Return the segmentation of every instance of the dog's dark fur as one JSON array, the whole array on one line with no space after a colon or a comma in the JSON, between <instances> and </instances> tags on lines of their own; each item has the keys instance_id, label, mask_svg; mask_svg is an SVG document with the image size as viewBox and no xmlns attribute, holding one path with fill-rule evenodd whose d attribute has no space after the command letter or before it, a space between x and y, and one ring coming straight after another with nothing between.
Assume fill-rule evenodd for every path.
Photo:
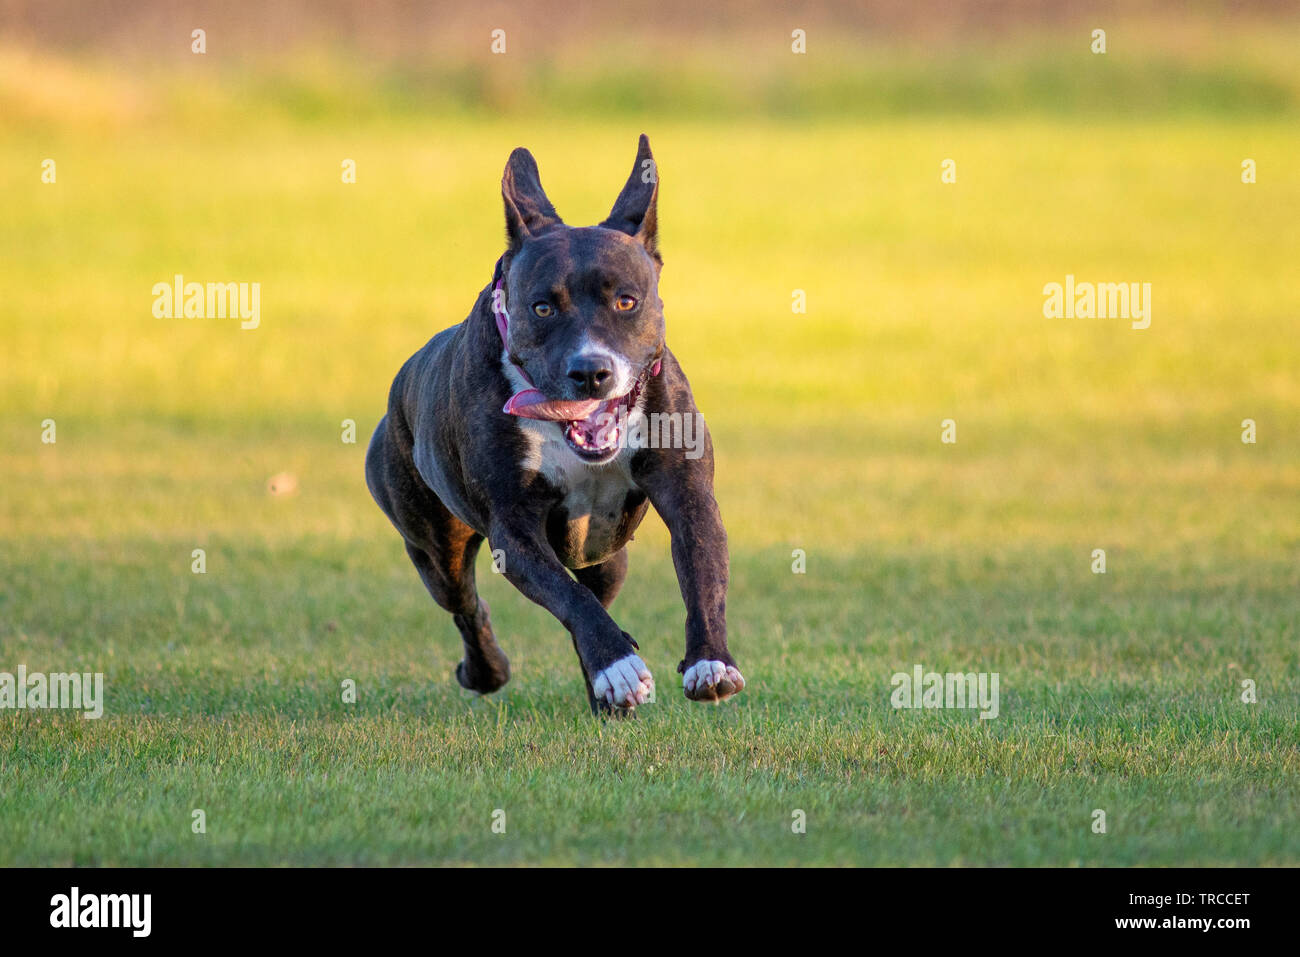
<instances>
[{"instance_id":1,"label":"dog's dark fur","mask_svg":"<svg viewBox=\"0 0 1300 957\"><path fill-rule=\"evenodd\" d=\"M725 615L728 562L726 536L712 489L714 450L705 432L703 456L691 460L680 448L641 448L622 451L623 465L589 465L574 455L563 471L620 493L618 473L631 480L620 504L596 514L569 514L573 499L565 478L535 467L536 449L521 420L501 410L513 392L493 314L490 282L465 321L436 335L403 365L392 384L387 413L373 434L366 461L366 483L404 539L407 551L434 600L453 615L464 644L464 659L454 671L461 686L483 693L494 692L509 680L509 663L493 634L486 605L476 594L474 562L484 536L504 558L504 574L526 597L548 609L569 631L581 662L593 711L636 705L634 700L608 701L592 691L598 675L638 647L606 611L624 582L628 563L626 546L651 504L667 524L686 614L685 656L677 670L684 673L699 661L732 666L686 689L688 698L717 701L745 686L727 649ZM697 413L690 386L664 339L656 213L658 182L647 140L643 135L632 174L603 224L577 229L563 224L542 188L532 154L517 148L509 158L502 184L509 246L498 266L510 315L510 358L549 399L601 398L601 384L573 373L573 352L584 336L595 336L639 371L662 359L661 375L645 377L643 411ZM634 314L615 311L610 300L628 291L640 302ZM541 299L556 303L553 314L544 321L529 306ZM526 423L562 435L559 423Z\"/></svg>"}]
</instances>

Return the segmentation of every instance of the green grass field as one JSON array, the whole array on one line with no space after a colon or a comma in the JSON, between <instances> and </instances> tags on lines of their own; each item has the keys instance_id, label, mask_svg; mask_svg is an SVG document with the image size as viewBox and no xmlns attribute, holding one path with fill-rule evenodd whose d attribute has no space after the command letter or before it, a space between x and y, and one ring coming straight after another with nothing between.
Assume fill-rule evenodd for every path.
<instances>
[{"instance_id":1,"label":"green grass field","mask_svg":"<svg viewBox=\"0 0 1300 957\"><path fill-rule=\"evenodd\" d=\"M0 670L105 672L105 716L0 711L0 864L1300 864L1300 384L1299 380L1300 127L1287 109L1239 117L1211 109L1110 117L1093 112L908 115L503 115L452 109L338 123L227 103L208 126L201 100L175 121L98 112L16 115L0 138L0 410ZM662 524L652 514L631 548L632 574L613 611L658 677L659 697L636 721L599 723L588 717L578 662L560 625L480 563L479 580L515 677L500 694L481 700L453 683L460 642L450 618L433 604L363 482L362 455L398 365L434 332L463 319L502 248L499 174L511 147L529 145L560 213L577 225L603 218L646 131L661 167L660 222L669 341L689 374L717 444L717 490L731 541L730 640L749 688L717 709L685 701L677 675L684 619ZM1000 673L1001 715L892 709L890 675L913 667ZM151 285L173 277L262 283L262 323L153 318ZM1153 322L1043 318L1041 287L1065 277L1153 284ZM95 83L45 74L67 105L95 95ZM269 476L296 475L297 494L269 495ZM1259 183L1240 183L1244 157L1258 161ZM791 314L791 290L807 291L808 314ZM340 183L342 159L357 160L357 184ZM942 159L956 159L958 182L940 183ZM957 421L957 444L940 443L940 422ZM1092 549L1106 549L1107 574L1090 572ZM207 550L207 574L190 572L194 548ZM39 181L45 157L57 160L57 183ZM357 444L340 441L342 419L356 420ZM1257 421L1258 443L1242 444L1244 418ZM806 550L807 574L792 574L792 550ZM1258 703L1240 701L1243 679L1257 682ZM1092 833L1092 810L1106 810L1108 833ZM41 443L44 419L57 421L57 443ZM191 833L194 808L206 811L207 833Z\"/></svg>"}]
</instances>

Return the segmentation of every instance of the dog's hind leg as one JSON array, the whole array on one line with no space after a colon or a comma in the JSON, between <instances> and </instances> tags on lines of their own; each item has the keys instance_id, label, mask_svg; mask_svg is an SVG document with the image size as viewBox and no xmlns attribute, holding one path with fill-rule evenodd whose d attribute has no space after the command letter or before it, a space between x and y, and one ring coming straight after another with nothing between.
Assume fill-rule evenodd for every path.
<instances>
[{"instance_id":1,"label":"dog's hind leg","mask_svg":"<svg viewBox=\"0 0 1300 957\"><path fill-rule=\"evenodd\" d=\"M575 577L592 592L607 611L621 588L626 577L628 569L628 559L627 550L625 546L601 563L574 570Z\"/></svg>"},{"instance_id":2,"label":"dog's hind leg","mask_svg":"<svg viewBox=\"0 0 1300 957\"><path fill-rule=\"evenodd\" d=\"M366 480L373 497L406 541L406 550L431 596L440 606L452 614L464 644L464 660L458 664L454 674L462 686L481 693L495 692L509 680L509 662L492 635L487 604L477 597L473 564L483 537L459 519L419 479L409 456L399 453L400 444L391 435L389 416L383 417L375 430L366 457Z\"/></svg>"},{"instance_id":3,"label":"dog's hind leg","mask_svg":"<svg viewBox=\"0 0 1300 957\"><path fill-rule=\"evenodd\" d=\"M487 604L477 596L474 571L474 561L483 537L452 518L457 527L446 527L447 535L438 535L440 548L437 557L408 542L406 548L424 583L437 603L452 614L464 645L464 659L456 666L455 676L460 686L484 694L494 692L506 684L510 675L508 659L495 640L491 626Z\"/></svg>"}]
</instances>

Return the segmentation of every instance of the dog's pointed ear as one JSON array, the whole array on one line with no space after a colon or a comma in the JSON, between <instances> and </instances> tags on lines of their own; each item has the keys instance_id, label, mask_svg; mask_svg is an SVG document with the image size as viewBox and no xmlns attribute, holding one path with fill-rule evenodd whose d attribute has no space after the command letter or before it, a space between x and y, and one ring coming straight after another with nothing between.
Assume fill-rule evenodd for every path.
<instances>
[{"instance_id":1,"label":"dog's pointed ear","mask_svg":"<svg viewBox=\"0 0 1300 957\"><path fill-rule=\"evenodd\" d=\"M599 225L620 231L639 239L656 262L662 264L657 243L657 212L658 170L652 154L647 136L642 133L633 170L615 203L608 218Z\"/></svg>"},{"instance_id":2,"label":"dog's pointed ear","mask_svg":"<svg viewBox=\"0 0 1300 957\"><path fill-rule=\"evenodd\" d=\"M508 159L503 176L502 185L507 235L510 251L515 252L529 238L562 221L543 190L537 165L531 153L525 148L516 148Z\"/></svg>"}]
</instances>

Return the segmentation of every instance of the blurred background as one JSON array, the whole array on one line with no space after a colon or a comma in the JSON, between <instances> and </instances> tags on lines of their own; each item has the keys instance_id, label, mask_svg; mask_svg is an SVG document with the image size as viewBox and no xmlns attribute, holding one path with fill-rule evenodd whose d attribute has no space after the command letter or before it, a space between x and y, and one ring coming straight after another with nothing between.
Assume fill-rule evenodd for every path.
<instances>
[{"instance_id":1,"label":"blurred background","mask_svg":"<svg viewBox=\"0 0 1300 957\"><path fill-rule=\"evenodd\" d=\"M745 436L723 453L771 458L773 430L797 444L802 465L782 469L772 482L848 493L859 477L814 467L823 456L864 468L887 446L930 452L939 419L961 418L972 454L1006 441L1037 458L1047 440L1078 454L1099 442L1129 449L1142 431L1161 444L1192 427L1225 436L1246 413L1267 414L1275 438L1297 424L1288 344L1296 331L1294 122L1300 113L1297 9L1288 3L692 3L100 2L4 2L0 7L0 168L8 199L0 271L7 366L0 394L9 413L50 409L142 429L197 422L238 434L351 416L368 427L381 409L387 376L430 333L461 319L500 249L499 172L511 147L530 146L561 213L577 224L600 219L626 173L637 133L648 132L664 172L665 290L674 341L719 427ZM153 282L180 272L198 280L261 281L267 319L252 335L213 322L157 322L143 305ZM1066 275L1154 283L1154 328L1136 335L1117 323L1043 320L1040 288ZM756 534L788 536L809 523L838 531L871 502L812 495ZM1242 186L1238 167L1248 155L1264 168L1259 186ZM57 159L58 185L41 189L39 160ZM793 289L807 291L807 315L790 313ZM357 184L340 184L342 160L356 160ZM1106 55L1090 53L1094 28L1107 30ZM940 161L956 162L957 183L940 184ZM792 54L792 30L806 30L807 54ZM49 513L10 517L48 530ZM205 30L206 54L192 53L192 30ZM1273 441L1251 451L1256 460L1280 452ZM492 53L493 30L504 30L505 54ZM1001 478L984 489L998 497L1011 491ZM767 510L747 489L745 510ZM956 513L928 535L950 534Z\"/></svg>"},{"instance_id":2,"label":"blurred background","mask_svg":"<svg viewBox=\"0 0 1300 957\"><path fill-rule=\"evenodd\" d=\"M223 105L232 113L258 108L299 120L371 121L397 115L438 115L453 111L491 116L528 114L732 118L760 115L788 118L904 116L1042 110L1134 115L1158 111L1274 114L1294 109L1296 5L1285 0L1084 2L1073 0L954 0L950 3L736 0L707 4L668 0L649 5L541 0L534 3L361 0L215 2L4 0L5 108L9 119L66 121L74 110L97 113L104 122L167 118ZM1091 29L1115 34L1106 58L1086 68ZM790 33L797 28L808 34L807 56L792 60ZM192 55L190 37L195 28L208 31L207 58ZM506 33L504 56L490 49L493 30Z\"/></svg>"},{"instance_id":3,"label":"blurred background","mask_svg":"<svg viewBox=\"0 0 1300 957\"><path fill-rule=\"evenodd\" d=\"M817 716L827 699L886 710L870 689L900 663L988 667L1025 695L1082 681L1089 697L1141 716L1199 709L1237 666L1294 679L1300 521L1300 283L1300 10L1285 2L651 2L92 2L0 0L0 646L19 661L109 667L118 710L315 713L309 689L344 668L408 709L459 712L447 677L459 648L363 486L362 457L397 367L434 333L463 319L504 247L499 178L511 148L530 147L559 213L573 225L602 220L631 168L639 133L649 134L661 174L660 222L668 335L715 435L718 492L733 551L732 640L765 689L751 707ZM502 693L566 715L582 696L569 648L548 616L484 572L484 589L522 685ZM679 653L681 610L662 526L652 517L638 537L619 617L664 675ZM1043 287L1070 274L1081 281L1152 283L1152 326L1137 332L1124 320L1043 318ZM261 322L154 318L152 286L180 272L188 281L261 283ZM1186 862L1191 845L1238 860L1275 853L1284 821L1273 807L1262 830L1208 837L1189 824L1138 861ZM1193 816L1196 782L1235 770L1185 765ZM1292 749L1260 758L1268 775L1296 756ZM1089 572L1092 549L1107 549L1108 575ZM207 576L190 574L194 547L208 550ZM1035 836L1026 835L1014 860L1036 860ZM793 550L808 552L808 574L791 575ZM49 804L75 814L77 801L51 790ZM41 443L43 420L57 421L57 444ZM939 441L945 419L956 421L956 445ZM344 419L356 422L357 444L340 441ZM1240 441L1246 418L1257 422L1258 442ZM1243 160L1255 160L1258 182L1242 183ZM792 31L806 31L806 54L792 53Z\"/></svg>"},{"instance_id":4,"label":"blurred background","mask_svg":"<svg viewBox=\"0 0 1300 957\"><path fill-rule=\"evenodd\" d=\"M59 468L63 447L37 460L24 440L33 416L88 422L80 441L105 441L105 456L159 431L177 441L229 440L228 455L183 457L221 487L232 464L259 457L253 435L282 442L285 465L306 470L304 442L353 417L365 442L393 371L429 334L462 319L501 248L499 172L514 145L532 148L559 211L574 224L599 221L628 171L637 134L648 132L663 172L664 290L673 342L722 438L722 481L756 544L814 538L856 549L860 534L930 542L1001 534L991 515L1058 538L1060 511L1109 515L1114 531L1153 519L1150 503L1108 489L1277 464L1293 479L1296 396L1296 120L1300 115L1297 9L1289 3L654 3L74 3L5 1L0 7L0 169L8 205L0 241L5 374L0 386L13 469ZM261 281L265 319L254 333L217 322L154 320L149 289L177 272L197 281ZM1153 283L1153 328L1133 333L1122 322L1044 320L1040 289L1070 273L1083 280ZM1243 488L1142 542L1151 548L1233 527L1235 508L1259 512ZM32 506L10 497L8 525L43 537L69 520L57 493ZM312 520L333 531L370 529L351 494ZM1236 432L1247 415L1268 422L1247 467ZM958 456L934 439L943 418L961 422ZM338 481L357 494L355 462L303 488ZM1141 459L1170 451L1186 459L1172 474ZM134 509L113 519L156 531L155 515ZM1247 156L1262 170L1254 187L1239 180ZM1102 501L1082 504L1099 489L1097 466L1112 475ZM57 160L57 185L40 182L43 159ZM806 291L807 314L791 313L792 290ZM356 184L341 183L343 160L356 161ZM1096 28L1106 30L1107 53L1090 52ZM943 160L954 160L957 183L940 182ZM806 31L806 54L792 53L793 30ZM192 53L193 30L205 30L206 54ZM505 53L492 53L494 30L504 30Z\"/></svg>"}]
</instances>

